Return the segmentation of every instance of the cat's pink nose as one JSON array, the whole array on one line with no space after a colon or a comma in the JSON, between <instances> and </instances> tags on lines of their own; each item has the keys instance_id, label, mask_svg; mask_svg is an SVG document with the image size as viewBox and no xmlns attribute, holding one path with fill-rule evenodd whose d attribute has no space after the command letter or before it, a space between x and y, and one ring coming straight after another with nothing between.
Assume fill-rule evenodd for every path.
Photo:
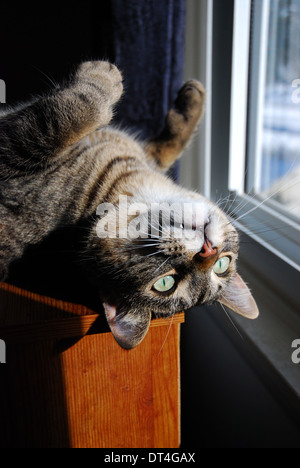
<instances>
[{"instance_id":1,"label":"cat's pink nose","mask_svg":"<svg viewBox=\"0 0 300 468\"><path fill-rule=\"evenodd\" d=\"M204 243L202 249L198 254L200 256L204 258L207 258L213 256L217 253L217 249L212 248L212 245L210 241L206 238L205 237Z\"/></svg>"}]
</instances>

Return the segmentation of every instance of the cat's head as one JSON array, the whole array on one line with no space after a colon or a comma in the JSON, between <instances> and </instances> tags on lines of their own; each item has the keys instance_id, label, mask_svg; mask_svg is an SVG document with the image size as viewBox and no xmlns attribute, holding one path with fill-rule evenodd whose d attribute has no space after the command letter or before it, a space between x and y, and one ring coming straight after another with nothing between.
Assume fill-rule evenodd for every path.
<instances>
[{"instance_id":1,"label":"cat's head","mask_svg":"<svg viewBox=\"0 0 300 468\"><path fill-rule=\"evenodd\" d=\"M147 333L152 315L167 317L190 308L197 304L220 302L239 314L252 319L258 317L258 309L248 288L236 271L236 263L239 245L237 232L224 213L213 204L201 197L184 198L182 196L149 203L142 200L129 201L126 197L120 197L119 204L114 206L107 204L100 205L98 213L100 218L91 233L87 249L93 264L93 277L96 278L100 297L102 298L108 323L115 338L122 347L130 349L140 343Z\"/></svg>"}]
</instances>

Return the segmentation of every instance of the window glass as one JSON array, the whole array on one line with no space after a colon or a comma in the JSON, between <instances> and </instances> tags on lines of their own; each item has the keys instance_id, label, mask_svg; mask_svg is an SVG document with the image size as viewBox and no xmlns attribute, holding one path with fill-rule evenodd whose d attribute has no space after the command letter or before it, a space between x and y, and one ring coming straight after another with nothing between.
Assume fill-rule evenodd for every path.
<instances>
[{"instance_id":1,"label":"window glass","mask_svg":"<svg viewBox=\"0 0 300 468\"><path fill-rule=\"evenodd\" d=\"M272 201L280 207L284 207L292 215L300 219L300 0L270 0L266 73L262 115L262 135L260 153L257 157L257 166L255 185L255 192L265 198L272 196Z\"/></svg>"}]
</instances>

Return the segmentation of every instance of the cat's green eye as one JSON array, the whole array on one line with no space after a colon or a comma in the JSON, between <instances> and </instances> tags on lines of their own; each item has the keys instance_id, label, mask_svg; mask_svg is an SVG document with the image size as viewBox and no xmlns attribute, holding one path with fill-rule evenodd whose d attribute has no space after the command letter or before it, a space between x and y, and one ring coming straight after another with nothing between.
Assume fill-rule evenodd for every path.
<instances>
[{"instance_id":1,"label":"cat's green eye","mask_svg":"<svg viewBox=\"0 0 300 468\"><path fill-rule=\"evenodd\" d=\"M228 271L231 260L231 258L227 256L226 256L219 258L215 264L214 265L213 270L218 276L222 276L223 275Z\"/></svg>"},{"instance_id":2,"label":"cat's green eye","mask_svg":"<svg viewBox=\"0 0 300 468\"><path fill-rule=\"evenodd\" d=\"M175 280L173 276L169 275L164 277L163 277L156 281L153 286L154 289L159 292L166 292L170 291L173 287L175 283Z\"/></svg>"}]
</instances>

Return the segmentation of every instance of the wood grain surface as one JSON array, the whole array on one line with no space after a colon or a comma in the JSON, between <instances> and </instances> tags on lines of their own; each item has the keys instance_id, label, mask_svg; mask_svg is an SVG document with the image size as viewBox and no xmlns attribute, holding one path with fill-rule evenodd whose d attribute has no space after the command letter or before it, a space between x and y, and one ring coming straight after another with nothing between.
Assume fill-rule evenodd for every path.
<instances>
[{"instance_id":1,"label":"wood grain surface","mask_svg":"<svg viewBox=\"0 0 300 468\"><path fill-rule=\"evenodd\" d=\"M148 334L143 342L133 350L123 350L116 342L99 315L83 306L40 296L0 282L0 338L6 341L7 363L0 366L0 447L50 447L165 448L179 447L180 441L180 362L179 355L180 325L184 320L184 314L176 314L173 320L159 319L153 320Z\"/></svg>"}]
</instances>

